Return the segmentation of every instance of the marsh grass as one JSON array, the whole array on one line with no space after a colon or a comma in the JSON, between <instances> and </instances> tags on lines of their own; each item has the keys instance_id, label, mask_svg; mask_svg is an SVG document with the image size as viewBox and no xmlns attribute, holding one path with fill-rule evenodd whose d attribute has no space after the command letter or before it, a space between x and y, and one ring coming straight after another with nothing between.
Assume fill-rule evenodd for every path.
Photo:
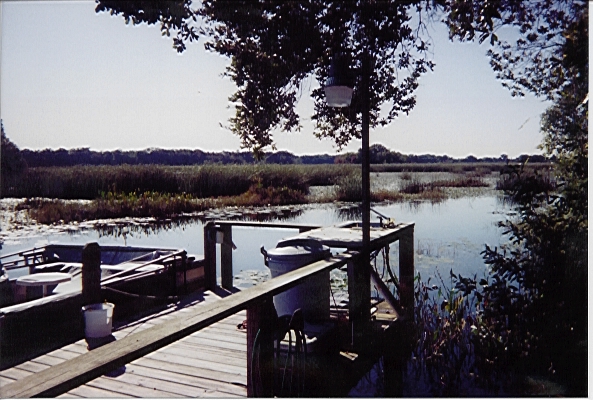
<instances>
[{"instance_id":1,"label":"marsh grass","mask_svg":"<svg viewBox=\"0 0 593 400\"><path fill-rule=\"evenodd\" d=\"M218 165L184 166L138 165L30 168L21 178L18 184L7 184L2 192L4 197L71 199L95 199L108 192L121 193L137 193L152 192L176 194L186 194L199 198L226 196L237 196L247 192L252 185L260 182L265 186L281 188L285 187L307 193L309 185L333 185L342 177L348 175L357 168L353 165L284 165L262 164L260 165Z\"/></svg>"},{"instance_id":2,"label":"marsh grass","mask_svg":"<svg viewBox=\"0 0 593 400\"><path fill-rule=\"evenodd\" d=\"M341 201L360 202L362 198L362 181L359 168L355 166L333 165L264 165L207 165L196 167L136 166L107 166L68 168L40 168L32 169L23 183L21 196L31 198L22 205L33 219L46 224L107 218L138 217L169 218L214 208L232 206L258 206L303 204L310 201L323 202ZM485 187L489 185L475 172L462 172L449 179L439 179L431 175L426 182L426 177L413 173L401 180L399 190L391 190L384 187L372 190L371 201L415 202L426 201L437 203L445 200L452 195L446 188ZM307 197L311 184L336 187L323 196ZM91 199L89 203L61 201L69 199ZM40 198L54 198L54 200L40 200Z\"/></svg>"},{"instance_id":3,"label":"marsh grass","mask_svg":"<svg viewBox=\"0 0 593 400\"><path fill-rule=\"evenodd\" d=\"M400 185L399 192L407 194L420 194L441 191L441 188L450 187L456 188L477 187L487 187L490 185L478 176L461 174L452 179L444 179L425 182L417 177L413 177L409 180L403 181Z\"/></svg>"},{"instance_id":4,"label":"marsh grass","mask_svg":"<svg viewBox=\"0 0 593 400\"><path fill-rule=\"evenodd\" d=\"M430 184L421 183L418 179L413 178L404 188L404 190L396 190L380 189L371 191L371 201L376 202L390 201L399 202L424 200L434 202L439 202L445 200L447 196L441 188L429 186ZM354 173L340 179L335 190L335 200L349 202L358 202L362 200L362 179L360 174Z\"/></svg>"},{"instance_id":5,"label":"marsh grass","mask_svg":"<svg viewBox=\"0 0 593 400\"><path fill-rule=\"evenodd\" d=\"M183 214L203 211L213 208L232 206L256 206L289 205L306 203L305 195L301 191L292 189L285 186L277 188L273 187L264 187L261 183L252 185L246 192L236 196L224 196L216 198L197 198L187 194L174 194L151 192L125 194L112 192L104 193L100 198L87 203L83 203L53 199L45 199L35 198L26 200L16 208L21 209L27 209L31 218L42 224L49 224L57 222L69 223L75 221L80 222L86 220L129 217L136 218L150 217L160 219L176 217Z\"/></svg>"}]
</instances>

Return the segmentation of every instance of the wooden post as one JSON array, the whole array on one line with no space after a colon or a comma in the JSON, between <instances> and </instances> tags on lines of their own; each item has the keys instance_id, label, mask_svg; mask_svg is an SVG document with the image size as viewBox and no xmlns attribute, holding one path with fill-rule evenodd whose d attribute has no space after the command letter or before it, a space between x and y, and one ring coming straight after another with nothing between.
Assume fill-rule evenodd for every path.
<instances>
[{"instance_id":1,"label":"wooden post","mask_svg":"<svg viewBox=\"0 0 593 400\"><path fill-rule=\"evenodd\" d=\"M82 251L82 291L83 305L87 305L97 303L101 303L103 300L101 293L101 271L100 267L101 259L100 247L98 243L92 242L85 245Z\"/></svg>"},{"instance_id":2,"label":"wooden post","mask_svg":"<svg viewBox=\"0 0 593 400\"><path fill-rule=\"evenodd\" d=\"M412 224L401 237L399 241L399 269L400 291L400 301L406 317L409 318L413 316L414 298L414 227Z\"/></svg>"},{"instance_id":3,"label":"wooden post","mask_svg":"<svg viewBox=\"0 0 593 400\"><path fill-rule=\"evenodd\" d=\"M273 334L277 317L271 296L267 296L266 299L247 308L247 393L248 397L273 397L274 349Z\"/></svg>"},{"instance_id":4,"label":"wooden post","mask_svg":"<svg viewBox=\"0 0 593 400\"><path fill-rule=\"evenodd\" d=\"M204 267L205 289L208 290L213 290L216 286L216 228L214 222L210 221L204 225Z\"/></svg>"},{"instance_id":5,"label":"wooden post","mask_svg":"<svg viewBox=\"0 0 593 400\"><path fill-rule=\"evenodd\" d=\"M223 242L220 247L221 251L221 286L230 291L233 287L233 276L232 253L233 249L232 240L232 225L222 225L221 228L223 235Z\"/></svg>"},{"instance_id":6,"label":"wooden post","mask_svg":"<svg viewBox=\"0 0 593 400\"><path fill-rule=\"evenodd\" d=\"M187 253L185 250L182 254L182 263L181 261L183 272L183 280L184 290L184 294L186 294L188 293L187 286Z\"/></svg>"},{"instance_id":7,"label":"wooden post","mask_svg":"<svg viewBox=\"0 0 593 400\"><path fill-rule=\"evenodd\" d=\"M363 260L360 255L347 263L348 282L349 304L349 319L352 337L352 346L356 349L360 349L364 344L365 335L370 321L370 267L367 260Z\"/></svg>"}]
</instances>

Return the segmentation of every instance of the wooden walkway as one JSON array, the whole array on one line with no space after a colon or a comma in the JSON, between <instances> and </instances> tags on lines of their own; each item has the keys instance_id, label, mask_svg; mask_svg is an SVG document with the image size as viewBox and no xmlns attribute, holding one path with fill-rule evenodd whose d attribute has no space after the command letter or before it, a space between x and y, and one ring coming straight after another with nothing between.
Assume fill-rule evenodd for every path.
<instances>
[{"instance_id":1,"label":"wooden walkway","mask_svg":"<svg viewBox=\"0 0 593 400\"><path fill-rule=\"evenodd\" d=\"M237 325L246 319L246 310L236 314L136 360L119 369L88 382L59 396L64 398L151 397L165 398L184 397L247 397L247 334L237 329ZM88 352L87 343L84 339L0 372L0 398L3 398L2 387L8 384ZM221 298L208 290L182 308L171 307L158 313L121 327L114 327L113 336L118 340L132 334L192 312L197 307L217 300Z\"/></svg>"}]
</instances>

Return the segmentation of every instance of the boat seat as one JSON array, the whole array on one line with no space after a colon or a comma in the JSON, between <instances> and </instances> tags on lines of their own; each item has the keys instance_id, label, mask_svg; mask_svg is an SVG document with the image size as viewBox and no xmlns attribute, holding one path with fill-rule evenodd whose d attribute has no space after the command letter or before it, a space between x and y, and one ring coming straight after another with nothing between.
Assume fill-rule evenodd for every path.
<instances>
[{"instance_id":1,"label":"boat seat","mask_svg":"<svg viewBox=\"0 0 593 400\"><path fill-rule=\"evenodd\" d=\"M64 267L65 263L63 262L53 262L51 263L38 265L33 268L33 273L46 272L60 272L63 267Z\"/></svg>"},{"instance_id":2,"label":"boat seat","mask_svg":"<svg viewBox=\"0 0 593 400\"><path fill-rule=\"evenodd\" d=\"M127 263L123 263L115 265L101 265L102 275L107 276L123 271L126 271L138 266L144 264L144 262L129 262ZM142 272L159 270L165 268L160 264L150 264L132 271L131 273L138 272Z\"/></svg>"}]
</instances>

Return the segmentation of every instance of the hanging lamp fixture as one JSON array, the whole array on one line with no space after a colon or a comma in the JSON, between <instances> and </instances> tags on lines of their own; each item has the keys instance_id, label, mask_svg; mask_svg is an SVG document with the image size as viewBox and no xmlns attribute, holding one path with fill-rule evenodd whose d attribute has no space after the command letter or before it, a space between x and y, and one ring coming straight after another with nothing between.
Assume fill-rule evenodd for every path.
<instances>
[{"instance_id":1,"label":"hanging lamp fixture","mask_svg":"<svg viewBox=\"0 0 593 400\"><path fill-rule=\"evenodd\" d=\"M346 58L340 54L338 54L334 56L330 65L329 75L326 81L324 88L327 104L332 107L348 107L351 103L353 91L353 80Z\"/></svg>"}]
</instances>

